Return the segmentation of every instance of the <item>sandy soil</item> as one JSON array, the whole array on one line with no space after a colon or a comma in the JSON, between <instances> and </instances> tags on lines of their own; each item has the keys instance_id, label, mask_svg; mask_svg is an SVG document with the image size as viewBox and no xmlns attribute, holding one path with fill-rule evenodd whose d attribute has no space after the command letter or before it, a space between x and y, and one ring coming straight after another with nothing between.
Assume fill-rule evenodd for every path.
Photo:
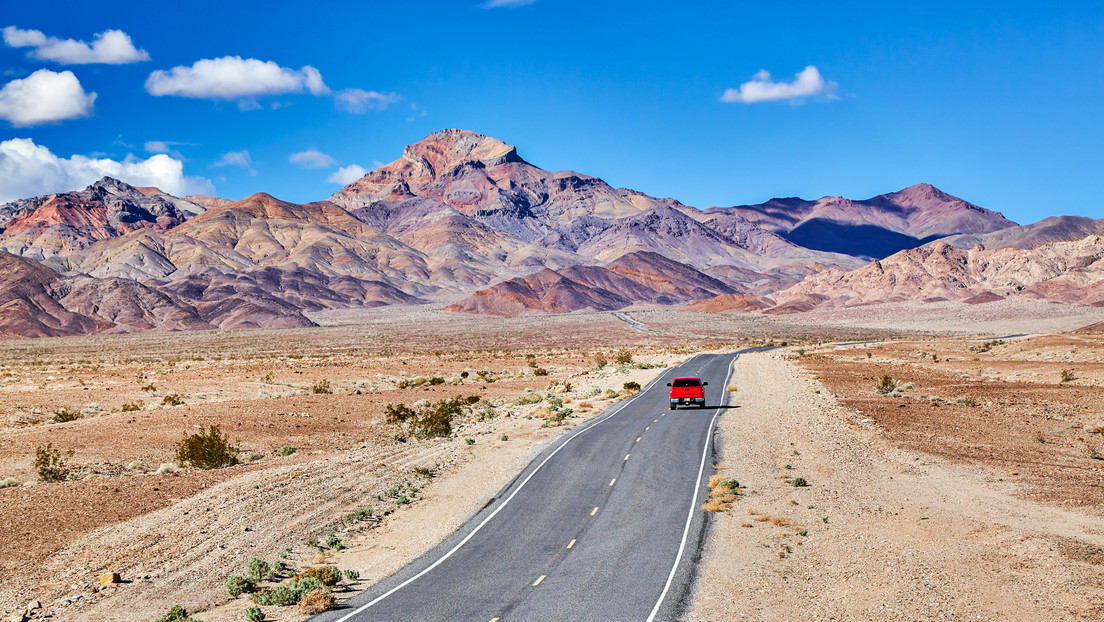
<instances>
[{"instance_id":1,"label":"sandy soil","mask_svg":"<svg viewBox=\"0 0 1104 622\"><path fill-rule=\"evenodd\" d=\"M874 395L871 369L858 384L821 377L827 369L842 379L850 370L827 358L803 369L779 353L742 356L736 365L734 405L720 423L721 460L716 472L740 481L743 493L727 512L715 513L687 620L977 619L1070 620L1104 618L1104 516L1096 487L1102 480L1094 459L1083 455L1076 467L1084 470L1079 486L1050 485L1022 476L1033 462L1068 468L1068 446L1040 456L1023 457L1012 475L1006 462L978 458L989 451L961 451L982 437L993 448L1004 447L1003 425L967 426L949 405L939 412L949 417L933 430L930 418L914 412L916 399L899 409L900 398ZM1074 502L1061 502L1053 493L1081 489ZM1042 402L1020 403L1021 414L1039 407ZM869 400L893 402L880 409L870 409ZM961 415L975 423L972 410L960 405ZM913 435L901 433L902 426L919 430ZM809 486L791 485L800 476ZM1082 382L1091 391L1095 379ZM1040 411L1027 416L1045 418Z\"/></svg>"},{"instance_id":2,"label":"sandy soil","mask_svg":"<svg viewBox=\"0 0 1104 622\"><path fill-rule=\"evenodd\" d=\"M286 562L293 570L330 562L361 573L358 582L338 588L341 599L391 573L448 535L524 466L533 453L564 430L527 415L548 403L518 404L522 395L554 395L576 412L565 423L571 426L614 402L625 381L646 382L662 369L612 364L596 372L593 358L602 351L611 359L623 332L638 335L616 318L603 328L606 347L581 349L503 344L483 350L464 349L444 334L447 324L409 335L406 352L363 336L378 327L360 327L343 336L335 331L260 331L252 335L214 333L177 335L121 336L97 340L44 340L16 342L0 356L0 475L18 485L0 489L0 527L10 537L0 549L0 611L17 614L35 599L43 604L31 616L65 620L149 620L180 603L206 620L239 620L250 600L228 598L223 582L230 574L242 574L250 557ZM397 426L384 423L388 403L432 402L459 395L480 397L471 414L457 420L450 439L396 442ZM182 435L212 424L219 424L242 450L243 465L209 471L153 472L173 459ZM33 462L36 448L49 444L74 454L67 458L77 481L39 484ZM683 358L688 347L633 347L635 363L668 365ZM52 414L61 408L85 414L75 422L53 423ZM265 607L270 619L300 619L293 608ZM517 325L511 334L520 343L551 341L547 334L525 335ZM401 382L439 376L446 384L399 388ZM97 578L105 572L119 572L125 582L101 588ZM486 323L473 342L503 330L498 324ZM311 387L325 379L333 393L314 394ZM181 395L183 406L161 405L166 395ZM324 545L331 532L342 540L342 550ZM600 317L578 324L580 334L602 322ZM371 519L353 519L354 512L371 508ZM435 468L432 478L419 475L416 468ZM284 457L276 450L287 445L297 451ZM487 404L495 409L494 419L482 415ZM138 410L122 412L123 404L140 404Z\"/></svg>"}]
</instances>

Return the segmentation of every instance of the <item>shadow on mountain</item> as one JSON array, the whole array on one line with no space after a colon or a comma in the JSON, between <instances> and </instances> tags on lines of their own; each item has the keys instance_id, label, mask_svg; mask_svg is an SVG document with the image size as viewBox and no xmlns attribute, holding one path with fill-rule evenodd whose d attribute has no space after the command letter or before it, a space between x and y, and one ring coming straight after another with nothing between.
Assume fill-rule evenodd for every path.
<instances>
[{"instance_id":1,"label":"shadow on mountain","mask_svg":"<svg viewBox=\"0 0 1104 622\"><path fill-rule=\"evenodd\" d=\"M821 218L815 218L803 223L791 231L782 235L790 242L814 250L832 252L873 259L882 259L902 250L915 248L942 236L930 236L922 239L893 231L874 225L852 225Z\"/></svg>"}]
</instances>

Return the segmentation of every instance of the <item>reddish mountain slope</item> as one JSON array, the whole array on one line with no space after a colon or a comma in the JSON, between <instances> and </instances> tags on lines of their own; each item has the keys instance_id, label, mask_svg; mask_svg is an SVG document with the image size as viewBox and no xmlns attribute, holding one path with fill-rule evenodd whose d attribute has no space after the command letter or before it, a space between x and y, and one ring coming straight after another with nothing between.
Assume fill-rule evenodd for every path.
<instances>
[{"instance_id":1,"label":"reddish mountain slope","mask_svg":"<svg viewBox=\"0 0 1104 622\"><path fill-rule=\"evenodd\" d=\"M605 267L593 266L577 266L558 272L546 269L536 274L507 280L476 292L460 302L450 306L446 310L511 316L536 313L558 313L582 310L615 310L639 303L677 304L734 292L731 287L688 266L668 259L654 253L640 252L626 255Z\"/></svg>"},{"instance_id":2,"label":"reddish mountain slope","mask_svg":"<svg viewBox=\"0 0 1104 622\"><path fill-rule=\"evenodd\" d=\"M148 194L117 180L106 177L81 191L62 193L13 202L0 207L0 249L41 260L56 255L67 255L83 250L97 241L111 239L140 229L168 230L204 210L201 206L151 189Z\"/></svg>"},{"instance_id":3,"label":"reddish mountain slope","mask_svg":"<svg viewBox=\"0 0 1104 622\"><path fill-rule=\"evenodd\" d=\"M815 306L852 306L877 302L937 298L982 302L1008 296L1021 296L1070 304L1102 306L1104 302L1104 237L1090 236L1078 241L1044 244L1029 250L1011 248L989 250L979 247L965 251L940 242L901 252L853 271L829 270L811 276L794 286L772 295L779 307L800 308Z\"/></svg>"}]
</instances>

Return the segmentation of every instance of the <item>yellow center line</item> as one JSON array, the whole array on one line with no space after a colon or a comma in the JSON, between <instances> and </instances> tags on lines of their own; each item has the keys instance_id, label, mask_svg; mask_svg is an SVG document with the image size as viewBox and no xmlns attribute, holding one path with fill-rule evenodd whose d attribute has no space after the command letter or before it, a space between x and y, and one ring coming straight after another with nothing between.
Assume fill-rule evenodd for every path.
<instances>
[{"instance_id":1,"label":"yellow center line","mask_svg":"<svg viewBox=\"0 0 1104 622\"><path fill-rule=\"evenodd\" d=\"M638 437L635 442L639 443L642 437Z\"/></svg>"},{"instance_id":2,"label":"yellow center line","mask_svg":"<svg viewBox=\"0 0 1104 622\"><path fill-rule=\"evenodd\" d=\"M609 484L610 488L611 487L615 484L616 480L616 478L612 478Z\"/></svg>"},{"instance_id":3,"label":"yellow center line","mask_svg":"<svg viewBox=\"0 0 1104 622\"><path fill-rule=\"evenodd\" d=\"M645 432L646 431L650 430L650 426L648 426L645 428Z\"/></svg>"},{"instance_id":4,"label":"yellow center line","mask_svg":"<svg viewBox=\"0 0 1104 622\"><path fill-rule=\"evenodd\" d=\"M658 422L658 419L656 419L652 422Z\"/></svg>"},{"instance_id":5,"label":"yellow center line","mask_svg":"<svg viewBox=\"0 0 1104 622\"><path fill-rule=\"evenodd\" d=\"M592 516L596 514L600 508L597 506L596 505L590 514Z\"/></svg>"},{"instance_id":6,"label":"yellow center line","mask_svg":"<svg viewBox=\"0 0 1104 622\"><path fill-rule=\"evenodd\" d=\"M666 413L662 413L661 415L662 416L660 417L665 416Z\"/></svg>"},{"instance_id":7,"label":"yellow center line","mask_svg":"<svg viewBox=\"0 0 1104 622\"><path fill-rule=\"evenodd\" d=\"M501 619L498 617L494 617L496 618L492 618L489 622L497 622Z\"/></svg>"},{"instance_id":8,"label":"yellow center line","mask_svg":"<svg viewBox=\"0 0 1104 622\"><path fill-rule=\"evenodd\" d=\"M576 542L577 541L576 539L572 539L566 548L569 549L571 549Z\"/></svg>"},{"instance_id":9,"label":"yellow center line","mask_svg":"<svg viewBox=\"0 0 1104 622\"><path fill-rule=\"evenodd\" d=\"M631 454L626 454L625 458L623 459L626 461L628 460Z\"/></svg>"},{"instance_id":10,"label":"yellow center line","mask_svg":"<svg viewBox=\"0 0 1104 622\"><path fill-rule=\"evenodd\" d=\"M546 575L541 575L541 576L537 578L535 582L531 585L535 587L539 585L546 577Z\"/></svg>"}]
</instances>

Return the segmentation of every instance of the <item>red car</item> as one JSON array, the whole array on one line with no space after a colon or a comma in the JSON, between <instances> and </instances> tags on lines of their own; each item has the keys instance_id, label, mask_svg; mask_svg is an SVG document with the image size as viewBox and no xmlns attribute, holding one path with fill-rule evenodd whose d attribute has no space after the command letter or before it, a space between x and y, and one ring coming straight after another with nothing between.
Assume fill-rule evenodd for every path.
<instances>
[{"instance_id":1,"label":"red car","mask_svg":"<svg viewBox=\"0 0 1104 622\"><path fill-rule=\"evenodd\" d=\"M679 405L695 404L700 408L705 408L704 386L707 386L708 382L702 382L698 377L675 378L674 380L666 386L670 387L670 409L674 410Z\"/></svg>"}]
</instances>

